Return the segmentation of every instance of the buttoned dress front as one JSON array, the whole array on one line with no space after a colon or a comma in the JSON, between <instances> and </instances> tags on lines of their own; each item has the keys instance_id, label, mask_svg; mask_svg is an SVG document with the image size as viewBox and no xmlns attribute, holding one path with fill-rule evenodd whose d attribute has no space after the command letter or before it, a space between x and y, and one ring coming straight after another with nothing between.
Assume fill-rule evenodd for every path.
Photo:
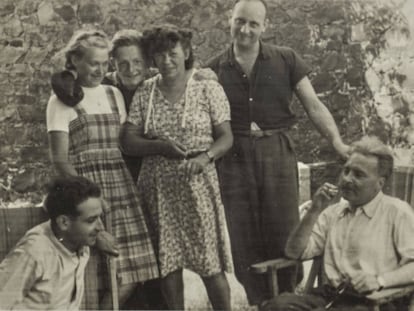
<instances>
[{"instance_id":1,"label":"buttoned dress front","mask_svg":"<svg viewBox=\"0 0 414 311\"><path fill-rule=\"evenodd\" d=\"M157 248L161 277L182 268L187 268L203 276L210 276L223 271L231 272L233 268L230 247L223 206L221 200L216 169L214 163L209 163L202 173L192 176L190 181L186 180L184 172L180 167L184 160L172 159L159 155L144 157L138 183L139 192L149 216L150 228L154 230L154 243ZM214 126L230 119L229 104L221 87L216 81L197 81L190 79L185 95L176 103L171 103L164 98L158 87L160 75L144 82L143 87L136 92L127 121L137 126L140 135L170 139L183 145L189 155L195 155L208 150L213 142L212 130Z\"/></svg>"}]
</instances>

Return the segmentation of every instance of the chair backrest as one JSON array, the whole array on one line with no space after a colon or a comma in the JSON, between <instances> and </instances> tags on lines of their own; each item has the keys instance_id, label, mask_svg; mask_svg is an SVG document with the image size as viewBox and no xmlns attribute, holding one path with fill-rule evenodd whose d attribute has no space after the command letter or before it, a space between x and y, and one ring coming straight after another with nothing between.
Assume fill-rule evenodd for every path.
<instances>
[{"instance_id":1,"label":"chair backrest","mask_svg":"<svg viewBox=\"0 0 414 311\"><path fill-rule=\"evenodd\" d=\"M398 166L394 168L392 176L389 183L386 186L384 192L401 199L409 203L414 208L414 166Z\"/></svg>"},{"instance_id":2,"label":"chair backrest","mask_svg":"<svg viewBox=\"0 0 414 311\"><path fill-rule=\"evenodd\" d=\"M311 290L313 288L322 286L324 282L323 263L323 257L322 256L313 258L312 265L307 279L306 282L304 290L305 293L309 293Z\"/></svg>"},{"instance_id":3,"label":"chair backrest","mask_svg":"<svg viewBox=\"0 0 414 311\"><path fill-rule=\"evenodd\" d=\"M42 207L25 207L23 208L0 208L0 262L5 257L29 229L47 220L48 218L47 214Z\"/></svg>"}]
</instances>

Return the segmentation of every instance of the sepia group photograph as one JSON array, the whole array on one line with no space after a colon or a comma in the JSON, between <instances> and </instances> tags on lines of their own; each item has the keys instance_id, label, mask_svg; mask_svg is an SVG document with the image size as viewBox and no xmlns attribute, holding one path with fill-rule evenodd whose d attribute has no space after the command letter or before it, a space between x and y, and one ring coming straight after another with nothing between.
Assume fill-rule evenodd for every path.
<instances>
[{"instance_id":1,"label":"sepia group photograph","mask_svg":"<svg viewBox=\"0 0 414 311\"><path fill-rule=\"evenodd\" d=\"M414 311L414 0L0 0L0 310L94 310L353 311Z\"/></svg>"}]
</instances>

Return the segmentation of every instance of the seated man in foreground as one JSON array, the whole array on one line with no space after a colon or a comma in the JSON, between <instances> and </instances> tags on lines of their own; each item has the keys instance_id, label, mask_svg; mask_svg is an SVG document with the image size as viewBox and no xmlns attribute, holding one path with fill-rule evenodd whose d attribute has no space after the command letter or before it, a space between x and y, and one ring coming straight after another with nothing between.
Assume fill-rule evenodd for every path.
<instances>
[{"instance_id":1,"label":"seated man in foreground","mask_svg":"<svg viewBox=\"0 0 414 311\"><path fill-rule=\"evenodd\" d=\"M29 230L16 246L6 257L0 265L0 310L22 309L31 310L78 310L83 296L84 288L84 270L89 257L89 246L95 245L97 233L104 228L100 219L102 212L102 203L99 186L82 177L70 177L55 180L50 186L45 204L50 220L43 223Z\"/></svg>"},{"instance_id":2,"label":"seated man in foreground","mask_svg":"<svg viewBox=\"0 0 414 311\"><path fill-rule=\"evenodd\" d=\"M283 294L263 304L261 310L322 310L326 309L337 310L369 310L363 305L364 295L387 288L414 284L414 213L411 206L401 200L383 194L382 189L387 178L391 176L393 168L393 158L391 150L374 137L366 137L353 144L351 154L342 171L338 187L343 200L331 205L338 192L337 186L326 183L316 192L310 209L289 237L285 251L289 258L304 260L323 255L324 263L323 267L327 282L323 287L301 296L293 294ZM400 310L390 303L380 309L382 310Z\"/></svg>"}]
</instances>

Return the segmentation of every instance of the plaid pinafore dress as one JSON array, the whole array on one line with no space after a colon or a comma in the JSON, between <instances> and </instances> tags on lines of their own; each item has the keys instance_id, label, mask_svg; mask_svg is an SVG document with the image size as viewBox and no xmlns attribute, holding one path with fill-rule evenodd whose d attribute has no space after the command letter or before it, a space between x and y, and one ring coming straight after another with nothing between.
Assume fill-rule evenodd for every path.
<instances>
[{"instance_id":1,"label":"plaid pinafore dress","mask_svg":"<svg viewBox=\"0 0 414 311\"><path fill-rule=\"evenodd\" d=\"M125 284L141 282L158 277L158 270L157 263L137 193L136 187L124 162L118 146L118 137L120 129L120 119L114 91L111 86L104 86L112 112L111 114L88 114L81 106L82 102L74 107L78 117L69 123L69 157L71 162L78 174L91 180L99 185L103 196L110 205L112 216L112 233L116 239L120 255L116 258L117 276L120 284ZM98 309L96 291L92 292L94 285L90 286L90 290L88 293L88 285L94 277L90 273L96 273L96 268L91 268L86 270L85 279L85 308ZM92 265L95 258L91 257Z\"/></svg>"}]
</instances>

